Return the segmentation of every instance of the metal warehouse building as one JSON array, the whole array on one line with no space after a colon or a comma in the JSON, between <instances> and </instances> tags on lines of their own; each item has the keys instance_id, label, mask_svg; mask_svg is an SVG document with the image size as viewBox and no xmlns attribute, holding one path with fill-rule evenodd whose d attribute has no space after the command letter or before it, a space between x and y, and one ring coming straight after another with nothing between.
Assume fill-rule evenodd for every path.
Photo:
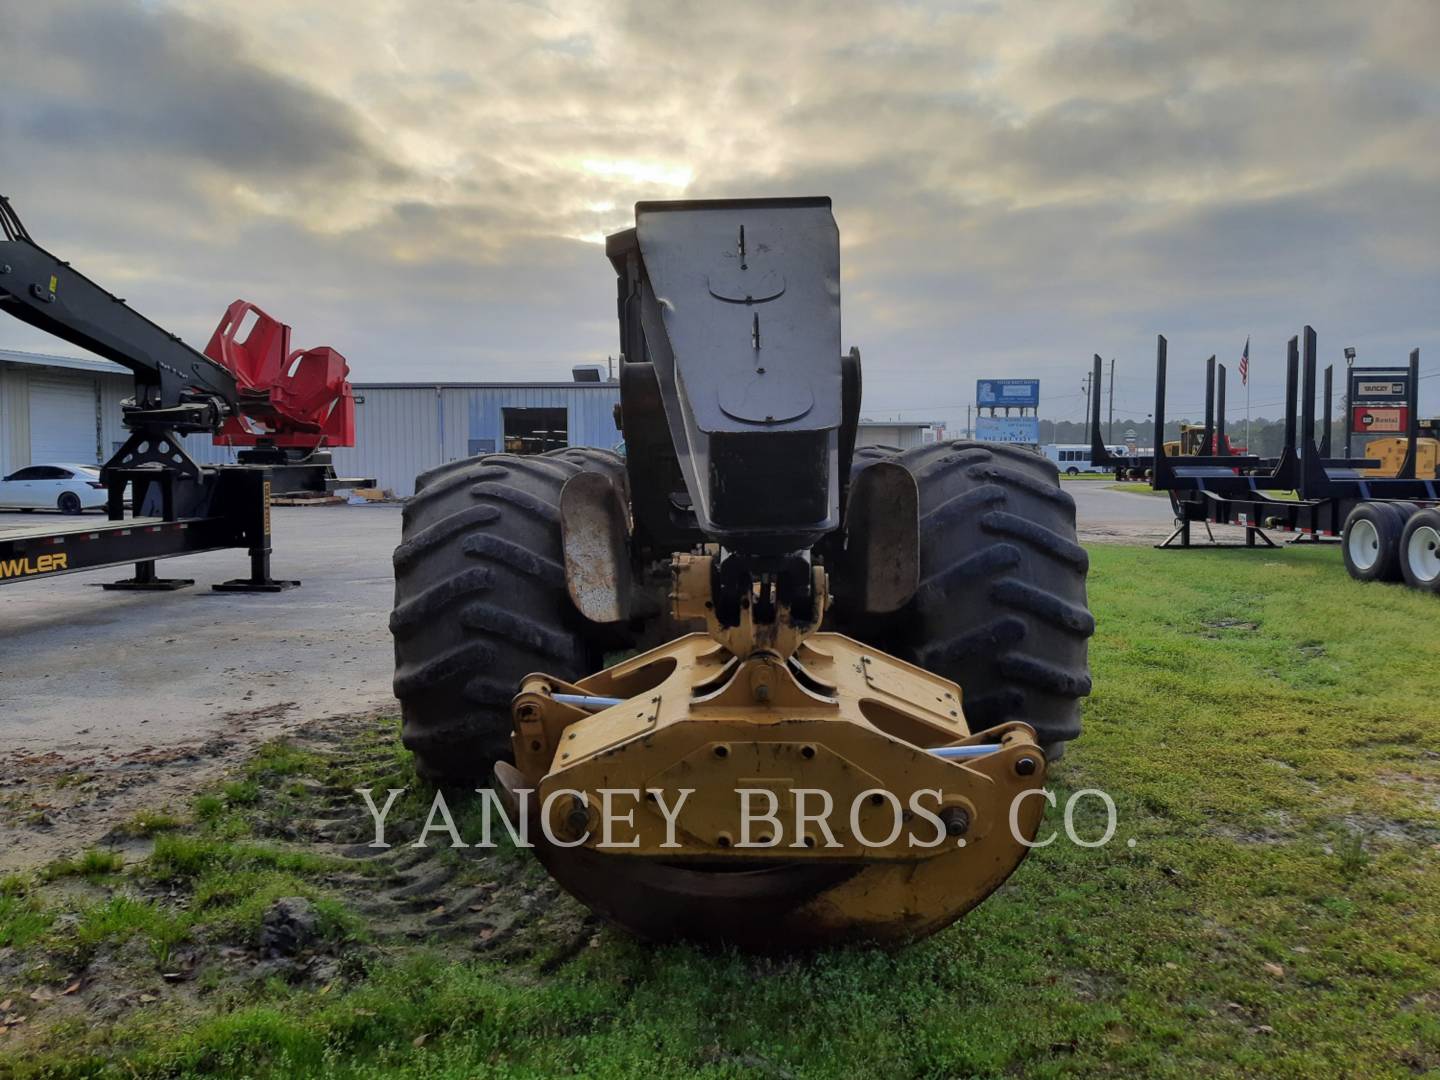
<instances>
[{"instance_id":1,"label":"metal warehouse building","mask_svg":"<svg viewBox=\"0 0 1440 1080\"><path fill-rule=\"evenodd\" d=\"M121 421L121 400L134 395L133 376L128 370L108 361L47 355L0 349L0 477L33 463L103 463L121 446L127 433ZM233 460L233 450L214 446L207 435L185 437L186 450L198 461L205 463Z\"/></svg>"},{"instance_id":2,"label":"metal warehouse building","mask_svg":"<svg viewBox=\"0 0 1440 1080\"><path fill-rule=\"evenodd\" d=\"M536 382L532 383L356 384L356 447L335 449L335 468L343 476L375 476L378 486L400 496L412 495L415 475L435 466L482 453L512 450L535 452L567 445L614 448L622 441L612 413L619 400L619 385L612 382Z\"/></svg>"},{"instance_id":3,"label":"metal warehouse building","mask_svg":"<svg viewBox=\"0 0 1440 1080\"><path fill-rule=\"evenodd\" d=\"M356 383L357 446L334 450L336 471L343 475L376 477L377 485L399 496L412 495L415 475L440 464L483 453L505 451L535 452L566 445L616 448L622 440L613 420L620 389L616 382L554 382ZM104 463L125 439L120 402L133 394L133 378L127 370L107 361L0 350L0 477L36 462ZM862 420L858 445L886 444L908 448L937 438L936 428L930 423ZM201 464L234 461L235 450L214 445L208 434L184 437L185 449Z\"/></svg>"},{"instance_id":4,"label":"metal warehouse building","mask_svg":"<svg viewBox=\"0 0 1440 1080\"><path fill-rule=\"evenodd\" d=\"M342 475L375 476L380 487L402 497L413 494L414 476L437 465L484 453L512 450L531 452L564 445L617 448L623 439L614 422L614 407L619 401L619 385L614 382L454 383L441 384L357 383L357 446L334 451L336 471ZM935 440L941 429L931 422L862 420L856 445L887 445L908 448Z\"/></svg>"}]
</instances>

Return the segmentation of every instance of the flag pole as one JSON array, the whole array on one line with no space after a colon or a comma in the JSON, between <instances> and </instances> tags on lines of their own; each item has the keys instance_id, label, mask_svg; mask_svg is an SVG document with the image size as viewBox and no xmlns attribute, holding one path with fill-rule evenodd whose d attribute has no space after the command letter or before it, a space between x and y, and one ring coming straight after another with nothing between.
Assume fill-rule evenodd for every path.
<instances>
[{"instance_id":1,"label":"flag pole","mask_svg":"<svg viewBox=\"0 0 1440 1080\"><path fill-rule=\"evenodd\" d=\"M1246 391L1246 454L1255 455L1255 449L1251 437L1251 406L1249 372L1250 365L1249 354L1250 338L1248 334L1242 357L1242 378Z\"/></svg>"}]
</instances>

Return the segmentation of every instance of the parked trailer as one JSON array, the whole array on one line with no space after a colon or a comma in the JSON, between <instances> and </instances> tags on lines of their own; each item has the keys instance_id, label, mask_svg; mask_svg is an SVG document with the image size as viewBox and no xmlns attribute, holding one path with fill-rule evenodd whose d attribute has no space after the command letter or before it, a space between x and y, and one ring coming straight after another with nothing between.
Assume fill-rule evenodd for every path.
<instances>
[{"instance_id":1,"label":"parked trailer","mask_svg":"<svg viewBox=\"0 0 1440 1080\"><path fill-rule=\"evenodd\" d=\"M1245 530L1245 546L1276 546L1265 530L1289 532L1306 541L1339 540L1348 573L1358 580L1403 581L1415 588L1440 594L1440 482L1417 475L1419 350L1409 353L1407 452L1394 477L1370 475L1380 462L1369 458L1331 457L1331 418L1333 403L1333 367L1325 370L1323 428L1319 443L1315 442L1316 333L1309 325L1287 345L1285 442L1279 458L1265 459L1252 455L1170 455L1161 444L1154 449L1149 473L1152 489L1169 492L1177 527L1160 547L1192 547L1192 524L1203 523L1213 542L1212 524L1234 525ZM1206 408L1202 447L1225 446L1225 368L1211 358L1207 363ZM1165 424L1167 342L1163 335L1157 337L1155 425L1158 432ZM1092 460L1120 469L1132 463L1109 454L1097 436L1092 441ZM1098 424L1098 394L1091 418ZM1298 498L1280 497L1293 491Z\"/></svg>"},{"instance_id":2,"label":"parked trailer","mask_svg":"<svg viewBox=\"0 0 1440 1080\"><path fill-rule=\"evenodd\" d=\"M155 560L217 549L245 548L250 560L250 575L213 586L220 591L276 592L300 582L271 577L270 494L372 485L374 480L337 478L328 447L354 445L354 402L344 358L333 349L289 350L290 328L241 300L232 304L202 354L34 242L7 200L0 196L0 309L28 324L130 369L135 375L135 396L122 404L129 437L101 470L107 490L107 523L55 527L31 526L0 535L0 585L103 567L134 564L134 577L106 584L106 589L167 590L194 584L191 579L162 579L155 574ZM244 447L236 465L201 466L185 453L179 435L208 431L217 443Z\"/></svg>"}]
</instances>

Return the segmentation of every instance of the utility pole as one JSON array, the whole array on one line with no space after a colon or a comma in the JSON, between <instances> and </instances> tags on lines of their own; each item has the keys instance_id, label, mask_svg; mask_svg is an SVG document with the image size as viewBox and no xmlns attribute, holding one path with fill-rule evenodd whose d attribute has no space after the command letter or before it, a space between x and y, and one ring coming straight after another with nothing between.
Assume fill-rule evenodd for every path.
<instances>
[{"instance_id":1,"label":"utility pole","mask_svg":"<svg viewBox=\"0 0 1440 1080\"><path fill-rule=\"evenodd\" d=\"M971 438L971 405L967 404L966 409L966 422L965 437L967 440Z\"/></svg>"},{"instance_id":2,"label":"utility pole","mask_svg":"<svg viewBox=\"0 0 1440 1080\"><path fill-rule=\"evenodd\" d=\"M1090 405L1092 388L1093 372L1087 372L1084 378L1083 388L1085 395L1085 401L1084 440L1087 444L1090 440L1090 426L1091 412Z\"/></svg>"}]
</instances>

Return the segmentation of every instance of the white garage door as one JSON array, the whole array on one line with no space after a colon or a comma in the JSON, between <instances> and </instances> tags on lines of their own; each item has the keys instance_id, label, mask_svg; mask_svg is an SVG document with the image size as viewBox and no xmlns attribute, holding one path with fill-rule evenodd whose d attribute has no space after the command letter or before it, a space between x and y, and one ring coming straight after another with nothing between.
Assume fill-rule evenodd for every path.
<instances>
[{"instance_id":1,"label":"white garage door","mask_svg":"<svg viewBox=\"0 0 1440 1080\"><path fill-rule=\"evenodd\" d=\"M31 444L31 463L64 462L97 463L96 396L93 379L84 377L37 377L32 375L29 381Z\"/></svg>"}]
</instances>

